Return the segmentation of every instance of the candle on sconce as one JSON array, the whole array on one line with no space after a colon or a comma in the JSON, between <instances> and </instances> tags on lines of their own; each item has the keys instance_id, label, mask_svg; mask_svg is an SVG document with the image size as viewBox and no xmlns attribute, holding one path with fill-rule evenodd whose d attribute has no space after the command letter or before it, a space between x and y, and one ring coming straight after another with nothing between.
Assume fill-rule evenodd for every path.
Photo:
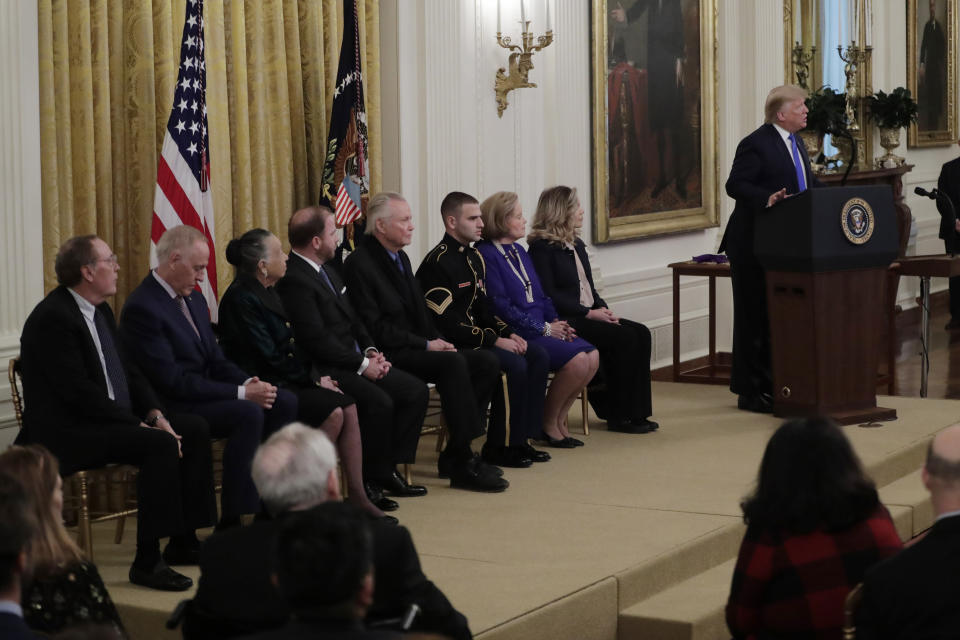
<instances>
[{"instance_id":1,"label":"candle on sconce","mask_svg":"<svg viewBox=\"0 0 960 640\"><path fill-rule=\"evenodd\" d=\"M793 17L794 21L795 43L802 45L801 37L802 29L802 13L797 12L795 11Z\"/></svg>"},{"instance_id":2,"label":"candle on sconce","mask_svg":"<svg viewBox=\"0 0 960 640\"><path fill-rule=\"evenodd\" d=\"M502 33L501 24L501 0L497 0L497 33Z\"/></svg>"},{"instance_id":3,"label":"candle on sconce","mask_svg":"<svg viewBox=\"0 0 960 640\"><path fill-rule=\"evenodd\" d=\"M873 21L872 0L868 0L867 7L866 38L865 46L872 46L872 25Z\"/></svg>"},{"instance_id":4,"label":"candle on sconce","mask_svg":"<svg viewBox=\"0 0 960 640\"><path fill-rule=\"evenodd\" d=\"M551 17L550 8L550 0L545 0L546 10L546 31L552 31Z\"/></svg>"},{"instance_id":5,"label":"candle on sconce","mask_svg":"<svg viewBox=\"0 0 960 640\"><path fill-rule=\"evenodd\" d=\"M527 22L525 12L525 5L524 0L521 0L520 4L521 10L521 16L522 30L524 33L527 29Z\"/></svg>"}]
</instances>

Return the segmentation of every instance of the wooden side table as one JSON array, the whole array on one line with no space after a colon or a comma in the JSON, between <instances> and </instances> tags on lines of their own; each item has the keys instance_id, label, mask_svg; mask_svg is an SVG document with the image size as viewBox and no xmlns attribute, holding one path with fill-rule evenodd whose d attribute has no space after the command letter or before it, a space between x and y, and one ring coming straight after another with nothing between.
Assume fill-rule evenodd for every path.
<instances>
[{"instance_id":1,"label":"wooden side table","mask_svg":"<svg viewBox=\"0 0 960 640\"><path fill-rule=\"evenodd\" d=\"M726 352L718 353L716 349L716 277L730 277L730 266L725 263L699 263L691 261L673 263L668 265L673 274L673 381L725 385L730 382L730 354ZM681 372L680 353L680 276L690 276L707 277L709 297L708 308L708 353L706 365L695 365Z\"/></svg>"}]
</instances>

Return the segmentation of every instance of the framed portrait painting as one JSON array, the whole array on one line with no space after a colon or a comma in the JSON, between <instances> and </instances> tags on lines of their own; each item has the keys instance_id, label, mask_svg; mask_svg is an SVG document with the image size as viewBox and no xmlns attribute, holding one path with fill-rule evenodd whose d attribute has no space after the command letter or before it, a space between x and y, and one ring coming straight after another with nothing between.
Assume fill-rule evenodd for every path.
<instances>
[{"instance_id":1,"label":"framed portrait painting","mask_svg":"<svg viewBox=\"0 0 960 640\"><path fill-rule=\"evenodd\" d=\"M908 132L908 147L942 146L951 144L957 140L955 88L957 79L955 62L956 50L956 24L957 0L907 0L907 79L908 87L918 104L918 121L910 126Z\"/></svg>"},{"instance_id":2,"label":"framed portrait painting","mask_svg":"<svg viewBox=\"0 0 960 640\"><path fill-rule=\"evenodd\" d=\"M603 243L718 226L717 97L716 36L716 0L592 0L592 78L594 243Z\"/></svg>"}]
</instances>

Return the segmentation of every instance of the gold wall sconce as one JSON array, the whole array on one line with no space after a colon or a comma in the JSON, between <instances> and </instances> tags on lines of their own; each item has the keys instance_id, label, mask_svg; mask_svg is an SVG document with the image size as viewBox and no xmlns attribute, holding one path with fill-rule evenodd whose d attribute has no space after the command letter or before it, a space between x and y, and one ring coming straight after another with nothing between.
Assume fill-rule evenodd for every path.
<instances>
[{"instance_id":1,"label":"gold wall sconce","mask_svg":"<svg viewBox=\"0 0 960 640\"><path fill-rule=\"evenodd\" d=\"M546 1L546 33L535 38L530 29L530 21L526 20L525 2L521 0L521 44L514 44L509 36L504 38L501 29L501 0L497 1L497 43L502 47L511 51L508 59L509 75L504 67L500 67L496 73L494 86L497 105L498 117L502 118L502 114L509 104L506 98L507 94L514 89L537 87L536 83L529 82L528 75L533 66L532 58L534 53L550 45L553 40L553 33L551 24L549 0Z\"/></svg>"}]
</instances>

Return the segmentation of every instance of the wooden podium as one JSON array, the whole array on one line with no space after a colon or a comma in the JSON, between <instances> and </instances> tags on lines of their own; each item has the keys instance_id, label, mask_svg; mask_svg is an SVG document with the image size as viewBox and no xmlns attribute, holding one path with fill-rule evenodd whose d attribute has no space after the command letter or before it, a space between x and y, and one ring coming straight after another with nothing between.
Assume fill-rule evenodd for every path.
<instances>
[{"instance_id":1,"label":"wooden podium","mask_svg":"<svg viewBox=\"0 0 960 640\"><path fill-rule=\"evenodd\" d=\"M825 415L842 424L896 419L896 410L876 406L876 389L879 343L886 317L885 308L887 267L898 255L898 233L891 187L887 186L862 186L811 189L785 200L756 216L755 227L755 253L766 272L772 355L774 415L782 417L803 417Z\"/></svg>"}]
</instances>

